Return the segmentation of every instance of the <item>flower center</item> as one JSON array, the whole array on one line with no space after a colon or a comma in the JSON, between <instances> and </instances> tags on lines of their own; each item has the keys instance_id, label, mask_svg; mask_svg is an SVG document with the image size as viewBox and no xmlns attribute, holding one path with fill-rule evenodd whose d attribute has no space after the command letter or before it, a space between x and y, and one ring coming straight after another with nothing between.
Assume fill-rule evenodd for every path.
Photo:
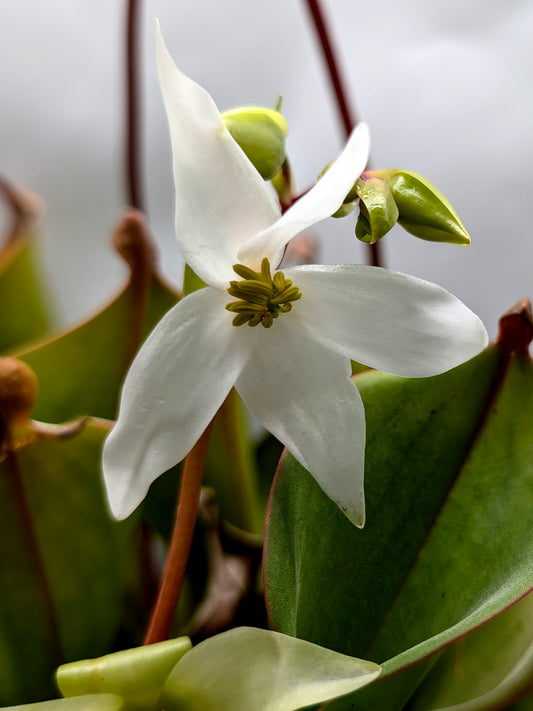
<instances>
[{"instance_id":1,"label":"flower center","mask_svg":"<svg viewBox=\"0 0 533 711\"><path fill-rule=\"evenodd\" d=\"M239 264L233 265L233 269L242 281L230 281L230 286L227 290L230 295L240 300L227 303L226 309L236 314L232 322L234 326L240 326L246 323L252 327L262 324L264 328L270 328L280 313L286 313L292 309L292 302L301 298L301 293L297 287L292 285L292 281L285 278L284 273L277 271L272 278L268 258L263 258L261 266L261 272L257 272L246 266Z\"/></svg>"}]
</instances>

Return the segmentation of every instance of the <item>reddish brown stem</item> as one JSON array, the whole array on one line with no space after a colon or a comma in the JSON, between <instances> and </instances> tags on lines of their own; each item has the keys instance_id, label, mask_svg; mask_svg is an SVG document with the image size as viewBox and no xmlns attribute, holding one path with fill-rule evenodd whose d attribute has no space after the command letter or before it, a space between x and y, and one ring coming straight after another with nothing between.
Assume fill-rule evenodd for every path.
<instances>
[{"instance_id":1,"label":"reddish brown stem","mask_svg":"<svg viewBox=\"0 0 533 711\"><path fill-rule=\"evenodd\" d=\"M126 100L125 123L125 176L127 200L129 205L142 211L143 204L140 173L141 156L140 151L140 112L138 58L139 52L138 42L139 30L139 0L127 0L126 41Z\"/></svg>"},{"instance_id":2,"label":"reddish brown stem","mask_svg":"<svg viewBox=\"0 0 533 711\"><path fill-rule=\"evenodd\" d=\"M170 547L162 582L144 643L149 644L167 639L182 587L197 517L205 459L212 427L212 422L187 456L184 463L177 509Z\"/></svg>"},{"instance_id":3,"label":"reddish brown stem","mask_svg":"<svg viewBox=\"0 0 533 711\"><path fill-rule=\"evenodd\" d=\"M339 64L335 53L331 36L319 0L305 0L314 24L328 71L346 137L349 136L358 121L354 112L350 108L348 103L346 86L340 71ZM369 261L372 266L382 266L380 243L369 244Z\"/></svg>"},{"instance_id":4,"label":"reddish brown stem","mask_svg":"<svg viewBox=\"0 0 533 711\"><path fill-rule=\"evenodd\" d=\"M354 113L349 108L344 82L341 76L338 62L334 52L332 40L320 5L319 0L306 0L310 12L313 20L327 66L331 82L335 95L339 111L344 128L345 134L349 135L358 121Z\"/></svg>"}]
</instances>

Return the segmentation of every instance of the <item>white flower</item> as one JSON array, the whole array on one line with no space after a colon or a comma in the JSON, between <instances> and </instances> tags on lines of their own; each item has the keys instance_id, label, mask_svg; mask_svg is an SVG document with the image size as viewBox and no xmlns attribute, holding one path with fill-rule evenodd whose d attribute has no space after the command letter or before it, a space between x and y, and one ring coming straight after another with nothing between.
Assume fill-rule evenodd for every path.
<instances>
[{"instance_id":1,"label":"white flower","mask_svg":"<svg viewBox=\"0 0 533 711\"><path fill-rule=\"evenodd\" d=\"M324 491L358 527L364 525L364 469L365 421L362 400L350 376L350 358L379 369L407 377L424 377L441 373L476 355L487 343L487 334L480 320L457 299L436 285L383 269L356 265L295 267L268 279L268 263L274 275L287 242L300 232L335 212L365 167L369 149L368 129L363 124L353 133L341 155L321 180L282 216L266 184L227 132L211 96L176 69L158 32L158 69L170 127L174 165L177 240L185 260L209 286L186 297L163 318L138 353L124 384L118 422L104 445L103 468L110 508L117 518L127 517L143 499L151 483L190 451L234 385L246 404L264 426L281 441L314 477ZM243 289L252 301L231 313L225 306L243 297ZM249 290L239 278L262 270L263 274ZM235 281L233 297L227 291L230 281ZM232 266L241 264L238 277ZM283 292L277 301L275 287Z\"/></svg>"}]
</instances>

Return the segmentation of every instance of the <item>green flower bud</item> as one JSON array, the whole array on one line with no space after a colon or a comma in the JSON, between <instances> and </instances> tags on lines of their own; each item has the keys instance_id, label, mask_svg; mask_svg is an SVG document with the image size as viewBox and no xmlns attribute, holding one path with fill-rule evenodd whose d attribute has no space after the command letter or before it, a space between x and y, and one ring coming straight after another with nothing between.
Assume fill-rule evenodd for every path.
<instances>
[{"instance_id":1,"label":"green flower bud","mask_svg":"<svg viewBox=\"0 0 533 711\"><path fill-rule=\"evenodd\" d=\"M240 146L254 166L265 180L270 180L279 172L286 158L285 149L285 138L288 132L288 125L282 114L277 111L260 107L243 107L224 112L222 118L226 127L234 139Z\"/></svg>"},{"instance_id":2,"label":"green flower bud","mask_svg":"<svg viewBox=\"0 0 533 711\"><path fill-rule=\"evenodd\" d=\"M397 223L399 211L392 194L386 182L378 177L371 177L366 180L361 180L355 185L360 199L360 213L356 224L355 233L357 238L365 243L374 244L380 239Z\"/></svg>"},{"instance_id":3,"label":"green flower bud","mask_svg":"<svg viewBox=\"0 0 533 711\"><path fill-rule=\"evenodd\" d=\"M399 224L407 231L415 236L428 241L444 242L466 246L470 244L470 237L451 204L432 184L421 176L411 171L397 170L382 172L392 176L387 182L399 210Z\"/></svg>"},{"instance_id":4,"label":"green flower bud","mask_svg":"<svg viewBox=\"0 0 533 711\"><path fill-rule=\"evenodd\" d=\"M356 205L356 201L351 202L347 202L343 203L339 209L331 216L335 218L340 218L344 217L348 215L352 212Z\"/></svg>"}]
</instances>

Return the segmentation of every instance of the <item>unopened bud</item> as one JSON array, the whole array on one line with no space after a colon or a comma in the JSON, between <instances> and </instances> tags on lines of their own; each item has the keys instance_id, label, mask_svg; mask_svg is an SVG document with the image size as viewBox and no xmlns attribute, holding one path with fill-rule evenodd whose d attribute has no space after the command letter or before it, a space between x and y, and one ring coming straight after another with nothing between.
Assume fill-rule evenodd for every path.
<instances>
[{"instance_id":1,"label":"unopened bud","mask_svg":"<svg viewBox=\"0 0 533 711\"><path fill-rule=\"evenodd\" d=\"M359 204L360 212L356 225L355 232L356 236L359 240L369 244L374 244L386 234L394 226L398 219L399 211L392 194L385 181L377 177L372 177L366 180L360 180L357 184L357 190L360 200Z\"/></svg>"},{"instance_id":2,"label":"unopened bud","mask_svg":"<svg viewBox=\"0 0 533 711\"><path fill-rule=\"evenodd\" d=\"M288 132L288 127L285 117L279 112L271 109L259 107L243 107L224 112L222 118L227 129L260 174L266 180L270 180L279 172L286 158L285 147L285 138Z\"/></svg>"},{"instance_id":3,"label":"unopened bud","mask_svg":"<svg viewBox=\"0 0 533 711\"><path fill-rule=\"evenodd\" d=\"M342 218L348 216L352 212L356 205L356 201L349 201L351 202L346 202L342 204L338 210L334 213L333 213L332 217L337 218Z\"/></svg>"},{"instance_id":4,"label":"unopened bud","mask_svg":"<svg viewBox=\"0 0 533 711\"><path fill-rule=\"evenodd\" d=\"M421 176L411 171L396 170L382 172L392 176L387 182L399 210L399 224L407 231L415 236L428 241L445 242L464 246L471 244L469 235L451 204L431 183Z\"/></svg>"}]
</instances>

